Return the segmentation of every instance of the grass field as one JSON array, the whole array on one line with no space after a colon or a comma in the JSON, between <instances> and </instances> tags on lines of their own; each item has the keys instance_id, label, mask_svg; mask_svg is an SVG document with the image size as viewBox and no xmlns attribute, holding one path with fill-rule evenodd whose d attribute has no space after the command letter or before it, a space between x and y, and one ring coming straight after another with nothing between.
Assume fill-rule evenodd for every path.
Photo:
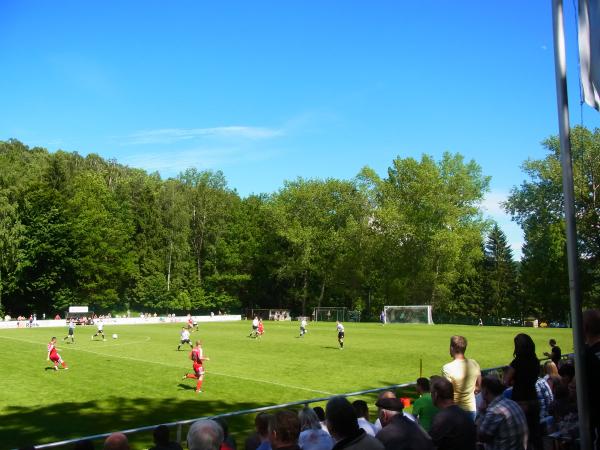
<instances>
[{"instance_id":1,"label":"grass field","mask_svg":"<svg viewBox=\"0 0 600 450\"><path fill-rule=\"evenodd\" d=\"M182 375L191 369L188 350L176 352L180 328L177 324L105 326L107 336L118 333L118 340L90 341L95 327L77 327L75 344L62 343L67 328L45 328L0 330L2 365L0 369L0 448L11 448L33 443L37 444L140 426L151 425L290 401L307 399L412 381L419 377L419 361L422 357L424 376L439 374L441 366L448 361L449 337L454 334L465 335L469 341L467 356L477 360L482 368L506 364L511 361L513 336L520 332L530 333L536 343L538 356L547 350L547 340L554 336L565 353L572 351L571 329L523 329L503 327L477 327L445 325L412 325L346 324L346 346L340 352L333 323L310 323L308 335L298 339L298 322L267 322L262 340L248 339L250 321L228 323L201 323L199 332L192 333L192 339L202 338L206 356L212 358L206 364L206 374L202 393L195 394L195 380L181 380ZM60 353L70 370L53 371L46 359L46 344L52 336L58 336ZM244 434L235 431L249 428L253 416L231 421L231 431L242 448ZM142 448L149 443L149 436L140 436L135 448Z\"/></svg>"}]
</instances>

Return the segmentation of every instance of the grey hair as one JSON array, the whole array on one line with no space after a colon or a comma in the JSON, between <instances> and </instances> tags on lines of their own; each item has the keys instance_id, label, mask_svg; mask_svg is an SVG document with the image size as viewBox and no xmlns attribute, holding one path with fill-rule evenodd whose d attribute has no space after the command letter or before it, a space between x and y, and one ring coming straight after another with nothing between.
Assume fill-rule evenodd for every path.
<instances>
[{"instance_id":1,"label":"grey hair","mask_svg":"<svg viewBox=\"0 0 600 450\"><path fill-rule=\"evenodd\" d=\"M316 414L313 409L308 407L304 407L303 409L298 412L298 418L300 422L300 430L302 431L310 429L321 429L321 425L317 415Z\"/></svg>"},{"instance_id":2,"label":"grey hair","mask_svg":"<svg viewBox=\"0 0 600 450\"><path fill-rule=\"evenodd\" d=\"M188 450L219 450L224 439L224 435L222 427L218 423L213 420L207 419L202 419L193 423L190 428L187 435Z\"/></svg>"}]
</instances>

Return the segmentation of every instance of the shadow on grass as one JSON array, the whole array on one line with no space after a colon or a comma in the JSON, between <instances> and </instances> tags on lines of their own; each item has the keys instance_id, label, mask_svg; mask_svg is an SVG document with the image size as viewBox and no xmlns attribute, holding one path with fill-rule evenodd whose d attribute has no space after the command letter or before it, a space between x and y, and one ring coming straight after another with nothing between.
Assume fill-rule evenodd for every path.
<instances>
[{"instance_id":1,"label":"shadow on grass","mask_svg":"<svg viewBox=\"0 0 600 450\"><path fill-rule=\"evenodd\" d=\"M3 448L15 448L26 445L47 443L134 428L209 416L258 407L264 405L247 402L229 402L221 400L208 400L203 397L195 396L189 400L167 401L160 399L114 397L100 401L76 402L66 402L46 406L28 407L13 406L6 408L1 420L0 439ZM230 432L240 443L244 443L244 438L253 430L255 414L228 418ZM148 448L152 442L152 431L129 436L134 449ZM195 389L182 383L178 385L183 389ZM101 441L95 443L97 448L102 448ZM183 436L183 441L188 428L185 427ZM72 444L62 448L73 448ZM171 431L173 439L175 432Z\"/></svg>"}]
</instances>

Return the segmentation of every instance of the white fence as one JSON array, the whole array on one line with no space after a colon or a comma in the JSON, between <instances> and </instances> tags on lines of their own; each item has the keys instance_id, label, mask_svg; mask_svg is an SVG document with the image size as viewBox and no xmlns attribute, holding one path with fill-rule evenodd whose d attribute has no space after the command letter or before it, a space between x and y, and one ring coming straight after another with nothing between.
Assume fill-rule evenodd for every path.
<instances>
[{"instance_id":1,"label":"white fence","mask_svg":"<svg viewBox=\"0 0 600 450\"><path fill-rule=\"evenodd\" d=\"M184 323L188 320L187 316L166 317L162 316L153 317L152 315L144 318L139 317L107 318L102 319L105 324L116 325L129 325L167 323ZM191 317L199 322L215 322L238 321L242 319L241 315L217 315L213 316L193 316ZM0 321L0 329L17 328L24 328L29 327L29 320L23 320L19 321L15 320L8 321ZM68 322L64 319L59 320L38 320L33 324L37 327L64 327Z\"/></svg>"}]
</instances>

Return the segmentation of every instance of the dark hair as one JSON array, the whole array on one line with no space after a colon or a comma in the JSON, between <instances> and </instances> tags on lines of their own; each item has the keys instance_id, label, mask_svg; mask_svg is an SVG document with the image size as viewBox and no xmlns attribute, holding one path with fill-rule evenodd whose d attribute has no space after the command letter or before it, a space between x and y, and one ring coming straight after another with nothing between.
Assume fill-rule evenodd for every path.
<instances>
[{"instance_id":1,"label":"dark hair","mask_svg":"<svg viewBox=\"0 0 600 450\"><path fill-rule=\"evenodd\" d=\"M429 379L423 377L416 379L416 383L423 391L428 392L430 391L430 383Z\"/></svg>"},{"instance_id":2,"label":"dark hair","mask_svg":"<svg viewBox=\"0 0 600 450\"><path fill-rule=\"evenodd\" d=\"M431 379L431 392L436 394L438 399L448 400L452 400L454 397L454 391L453 386L451 382L445 378L440 376L433 376Z\"/></svg>"},{"instance_id":3,"label":"dark hair","mask_svg":"<svg viewBox=\"0 0 600 450\"><path fill-rule=\"evenodd\" d=\"M317 406L313 408L313 409L317 415L320 421L324 421L325 419L325 413L324 409L320 406Z\"/></svg>"},{"instance_id":4,"label":"dark hair","mask_svg":"<svg viewBox=\"0 0 600 450\"><path fill-rule=\"evenodd\" d=\"M229 434L228 433L228 426L227 421L223 418L218 418L214 419L221 427L223 431L224 437L225 438L227 438Z\"/></svg>"},{"instance_id":5,"label":"dark hair","mask_svg":"<svg viewBox=\"0 0 600 450\"><path fill-rule=\"evenodd\" d=\"M158 444L167 445L169 441L170 437L169 428L165 425L159 425L154 429L153 434L154 440L156 444Z\"/></svg>"},{"instance_id":6,"label":"dark hair","mask_svg":"<svg viewBox=\"0 0 600 450\"><path fill-rule=\"evenodd\" d=\"M294 412L287 410L280 410L270 417L269 424L269 430L275 432L279 441L283 443L297 443L300 430L300 422L297 416Z\"/></svg>"},{"instance_id":7,"label":"dark hair","mask_svg":"<svg viewBox=\"0 0 600 450\"><path fill-rule=\"evenodd\" d=\"M568 363L566 363L561 365L558 371L559 376L563 378L569 378L571 379L575 377L575 368L572 364Z\"/></svg>"},{"instance_id":8,"label":"dark hair","mask_svg":"<svg viewBox=\"0 0 600 450\"><path fill-rule=\"evenodd\" d=\"M86 440L81 440L76 442L73 449L76 450L94 450L95 448L93 443L94 442L88 439L84 439Z\"/></svg>"},{"instance_id":9,"label":"dark hair","mask_svg":"<svg viewBox=\"0 0 600 450\"><path fill-rule=\"evenodd\" d=\"M264 437L268 435L269 422L271 415L267 413L261 412L255 418L255 427L259 435Z\"/></svg>"},{"instance_id":10,"label":"dark hair","mask_svg":"<svg viewBox=\"0 0 600 450\"><path fill-rule=\"evenodd\" d=\"M533 358L537 359L535 351L535 344L532 339L528 334L520 333L515 336L514 341L514 357L518 359L528 359Z\"/></svg>"},{"instance_id":11,"label":"dark hair","mask_svg":"<svg viewBox=\"0 0 600 450\"><path fill-rule=\"evenodd\" d=\"M466 350L467 346L467 340L465 337L456 335L451 337L450 342L450 346L454 353L460 354L464 354Z\"/></svg>"},{"instance_id":12,"label":"dark hair","mask_svg":"<svg viewBox=\"0 0 600 450\"><path fill-rule=\"evenodd\" d=\"M583 314L583 324L585 333L592 336L596 336L600 335L600 310L596 309L592 309L590 310L586 310Z\"/></svg>"},{"instance_id":13,"label":"dark hair","mask_svg":"<svg viewBox=\"0 0 600 450\"><path fill-rule=\"evenodd\" d=\"M505 391L505 387L498 377L491 375L482 378L481 387L492 394L495 398L500 395Z\"/></svg>"},{"instance_id":14,"label":"dark hair","mask_svg":"<svg viewBox=\"0 0 600 450\"><path fill-rule=\"evenodd\" d=\"M555 339L551 339L550 338L549 343L551 346L555 346L556 345L556 341Z\"/></svg>"},{"instance_id":15,"label":"dark hair","mask_svg":"<svg viewBox=\"0 0 600 450\"><path fill-rule=\"evenodd\" d=\"M346 398L341 396L336 396L329 400L326 406L326 415L329 431L338 435L343 438L354 436L358 433L359 429L355 410Z\"/></svg>"},{"instance_id":16,"label":"dark hair","mask_svg":"<svg viewBox=\"0 0 600 450\"><path fill-rule=\"evenodd\" d=\"M356 413L357 417L361 417L366 418L368 417L368 407L367 403L363 400L357 400L352 403L352 405Z\"/></svg>"}]
</instances>

